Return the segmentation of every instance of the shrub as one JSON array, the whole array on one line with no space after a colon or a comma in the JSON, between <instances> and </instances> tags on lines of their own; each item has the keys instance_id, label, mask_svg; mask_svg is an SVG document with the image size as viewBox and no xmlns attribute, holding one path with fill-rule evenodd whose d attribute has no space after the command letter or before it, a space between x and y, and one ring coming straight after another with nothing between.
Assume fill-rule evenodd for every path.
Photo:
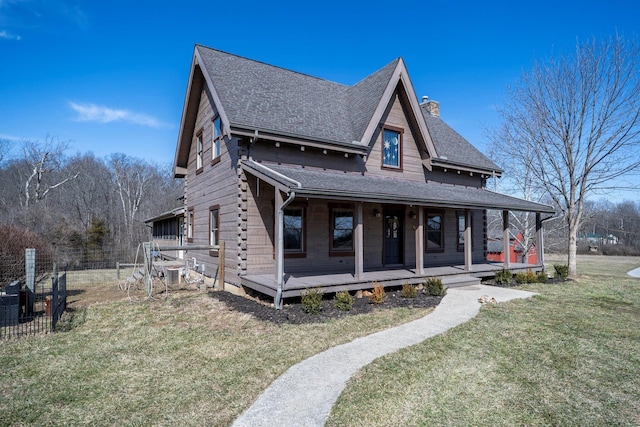
<instances>
[{"instance_id":1,"label":"shrub","mask_svg":"<svg viewBox=\"0 0 640 427\"><path fill-rule=\"evenodd\" d=\"M339 310L348 311L352 309L354 301L354 298L346 291L342 291L335 294L334 307Z\"/></svg>"},{"instance_id":2,"label":"shrub","mask_svg":"<svg viewBox=\"0 0 640 427\"><path fill-rule=\"evenodd\" d=\"M537 275L533 271L531 268L528 268L525 274L526 276L526 283L536 283L537 281Z\"/></svg>"},{"instance_id":3,"label":"shrub","mask_svg":"<svg viewBox=\"0 0 640 427\"><path fill-rule=\"evenodd\" d=\"M541 271L536 274L536 282L539 283L547 283L548 281L548 276L546 272L542 271Z\"/></svg>"},{"instance_id":4,"label":"shrub","mask_svg":"<svg viewBox=\"0 0 640 427\"><path fill-rule=\"evenodd\" d=\"M568 277L568 265L556 264L553 265L555 272L555 273L554 277L558 279L564 279Z\"/></svg>"},{"instance_id":5,"label":"shrub","mask_svg":"<svg viewBox=\"0 0 640 427\"><path fill-rule=\"evenodd\" d=\"M417 295L417 287L408 283L404 283L402 287L401 296L404 298L415 298Z\"/></svg>"},{"instance_id":6,"label":"shrub","mask_svg":"<svg viewBox=\"0 0 640 427\"><path fill-rule=\"evenodd\" d=\"M496 284L503 285L509 285L511 282L513 276L512 272L506 269L503 269L495 273L495 280Z\"/></svg>"},{"instance_id":7,"label":"shrub","mask_svg":"<svg viewBox=\"0 0 640 427\"><path fill-rule=\"evenodd\" d=\"M432 278L427 279L424 284L424 288L426 293L431 296L445 296L446 292L446 288L443 287L442 280L439 278Z\"/></svg>"},{"instance_id":8,"label":"shrub","mask_svg":"<svg viewBox=\"0 0 640 427\"><path fill-rule=\"evenodd\" d=\"M301 300L303 311L310 314L317 314L322 310L323 292L317 289L308 289L301 293Z\"/></svg>"},{"instance_id":9,"label":"shrub","mask_svg":"<svg viewBox=\"0 0 640 427\"><path fill-rule=\"evenodd\" d=\"M515 279L516 283L521 284L531 283L527 280L529 280L527 273L523 272L519 272L515 275Z\"/></svg>"},{"instance_id":10,"label":"shrub","mask_svg":"<svg viewBox=\"0 0 640 427\"><path fill-rule=\"evenodd\" d=\"M370 303L375 304L382 304L386 299L386 293L382 284L376 283L375 282L374 287L372 293L369 297L369 299Z\"/></svg>"}]
</instances>

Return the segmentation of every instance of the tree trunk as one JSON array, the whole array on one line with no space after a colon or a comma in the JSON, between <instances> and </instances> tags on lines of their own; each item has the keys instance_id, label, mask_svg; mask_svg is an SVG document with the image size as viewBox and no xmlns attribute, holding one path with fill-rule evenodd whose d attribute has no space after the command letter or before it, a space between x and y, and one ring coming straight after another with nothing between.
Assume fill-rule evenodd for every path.
<instances>
[{"instance_id":1,"label":"tree trunk","mask_svg":"<svg viewBox=\"0 0 640 427\"><path fill-rule=\"evenodd\" d=\"M569 224L569 233L568 256L568 273L569 277L575 277L577 274L577 236L578 226L575 224Z\"/></svg>"}]
</instances>

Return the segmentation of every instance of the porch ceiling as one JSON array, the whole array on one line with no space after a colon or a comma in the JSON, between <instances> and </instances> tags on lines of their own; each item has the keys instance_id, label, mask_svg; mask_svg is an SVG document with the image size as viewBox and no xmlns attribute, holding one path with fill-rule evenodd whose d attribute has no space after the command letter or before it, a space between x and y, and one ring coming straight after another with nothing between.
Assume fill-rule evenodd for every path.
<instances>
[{"instance_id":1,"label":"porch ceiling","mask_svg":"<svg viewBox=\"0 0 640 427\"><path fill-rule=\"evenodd\" d=\"M367 202L410 204L439 207L492 209L547 213L554 214L555 210L550 206L525 200L479 188L429 182L412 181L335 171L313 170L305 168L276 165L264 165L251 160L242 161L242 167L246 172L272 183L277 183L283 187L295 191L296 195L304 197L352 200Z\"/></svg>"}]
</instances>

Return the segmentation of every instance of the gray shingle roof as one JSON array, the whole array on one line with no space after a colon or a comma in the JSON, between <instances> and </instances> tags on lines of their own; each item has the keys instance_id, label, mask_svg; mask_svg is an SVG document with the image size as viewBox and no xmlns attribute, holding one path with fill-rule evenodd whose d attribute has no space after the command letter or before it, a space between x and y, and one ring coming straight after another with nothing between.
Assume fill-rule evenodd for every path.
<instances>
[{"instance_id":1,"label":"gray shingle roof","mask_svg":"<svg viewBox=\"0 0 640 427\"><path fill-rule=\"evenodd\" d=\"M203 67L210 78L231 124L311 138L346 143L359 141L388 82L397 60L352 87L314 77L201 46L196 47L204 62Z\"/></svg>"},{"instance_id":2,"label":"gray shingle roof","mask_svg":"<svg viewBox=\"0 0 640 427\"><path fill-rule=\"evenodd\" d=\"M485 189L429 182L411 181L349 173L317 170L279 165L262 165L252 161L243 161L243 168L249 172L265 175L302 195L321 197L341 198L366 201L393 201L398 203L415 204L457 208L504 209L519 211L554 213L554 209L549 206L493 192ZM299 188L292 180L301 184Z\"/></svg>"},{"instance_id":3,"label":"gray shingle roof","mask_svg":"<svg viewBox=\"0 0 640 427\"><path fill-rule=\"evenodd\" d=\"M447 162L453 164L477 167L502 172L501 168L479 151L463 137L448 125L439 117L433 116L421 108L422 113L426 120L428 129L440 158L446 157Z\"/></svg>"},{"instance_id":4,"label":"gray shingle roof","mask_svg":"<svg viewBox=\"0 0 640 427\"><path fill-rule=\"evenodd\" d=\"M200 66L211 81L232 126L282 134L361 147L370 142L361 140L401 59L399 58L352 86L348 86L212 49L198 44L196 49L202 60ZM423 111L427 127L439 156L447 157L449 163L499 171L498 167L438 117L434 117ZM186 163L183 152L180 164Z\"/></svg>"}]
</instances>

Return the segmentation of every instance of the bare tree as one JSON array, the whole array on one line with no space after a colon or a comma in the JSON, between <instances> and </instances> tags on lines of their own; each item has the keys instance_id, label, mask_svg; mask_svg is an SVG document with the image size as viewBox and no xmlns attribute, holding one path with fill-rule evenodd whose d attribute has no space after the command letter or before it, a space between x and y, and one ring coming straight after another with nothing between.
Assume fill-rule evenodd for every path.
<instances>
[{"instance_id":1,"label":"bare tree","mask_svg":"<svg viewBox=\"0 0 640 427\"><path fill-rule=\"evenodd\" d=\"M581 225L585 200L591 195L610 190L619 185L619 178L640 170L640 51L637 44L620 36L616 36L608 40L599 42L578 43L574 55L559 55L544 62L535 63L531 72L525 73L517 84L509 89L509 99L499 111L503 119L503 149L514 158L519 157L527 164L534 177L532 185L548 194L564 215L569 234L568 245L569 275L576 276L577 233Z\"/></svg>"},{"instance_id":2,"label":"bare tree","mask_svg":"<svg viewBox=\"0 0 640 427\"><path fill-rule=\"evenodd\" d=\"M0 138L0 164L3 164L2 163L9 152L11 148L11 141L7 139Z\"/></svg>"},{"instance_id":3,"label":"bare tree","mask_svg":"<svg viewBox=\"0 0 640 427\"><path fill-rule=\"evenodd\" d=\"M64 157L64 153L68 147L68 143L59 141L55 138L47 136L44 143L33 141L25 141L23 149L24 158L31 168L24 182L24 190L22 202L24 207L29 207L30 203L37 203L45 198L49 192L65 184L70 180L77 178L78 173L66 175L62 178L54 180L50 179L54 173L62 169Z\"/></svg>"}]
</instances>

